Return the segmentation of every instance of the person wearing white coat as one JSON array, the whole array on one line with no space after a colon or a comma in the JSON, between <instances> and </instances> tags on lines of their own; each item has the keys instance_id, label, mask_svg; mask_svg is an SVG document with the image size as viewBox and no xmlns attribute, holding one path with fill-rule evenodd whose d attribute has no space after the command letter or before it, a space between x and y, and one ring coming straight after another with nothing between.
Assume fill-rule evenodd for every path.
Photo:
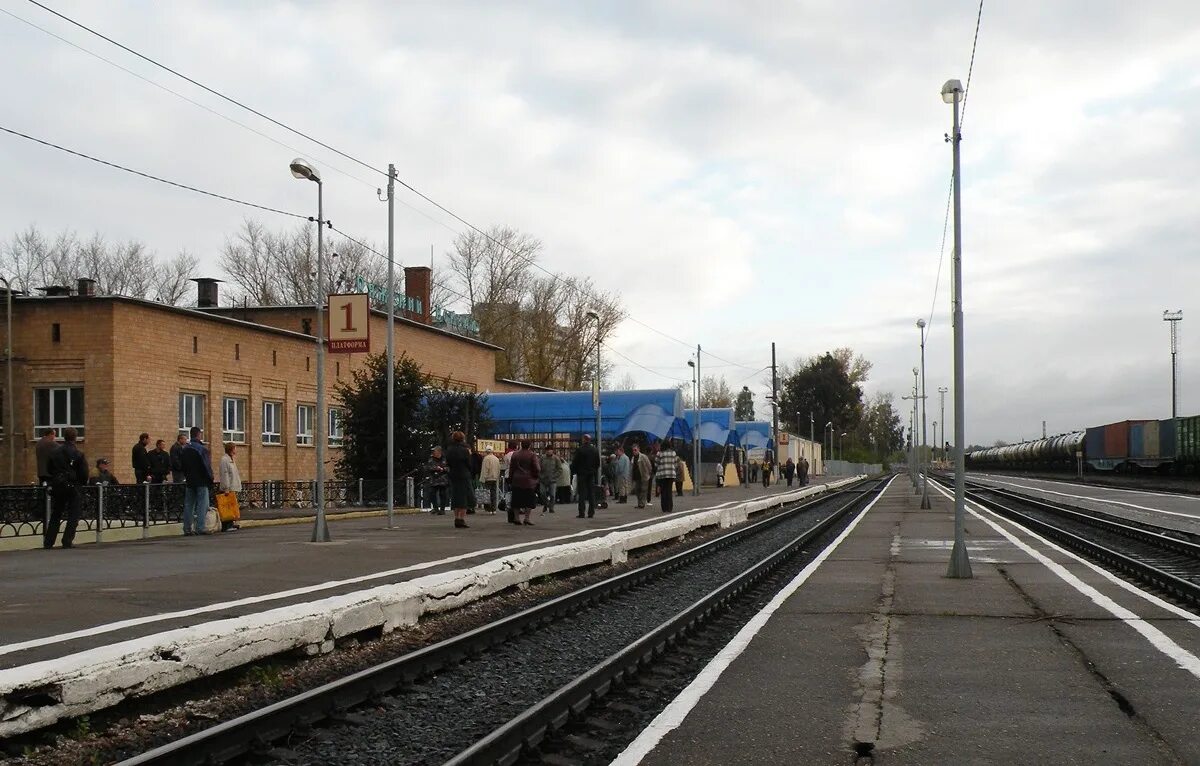
<instances>
[{"instance_id":1,"label":"person wearing white coat","mask_svg":"<svg viewBox=\"0 0 1200 766\"><path fill-rule=\"evenodd\" d=\"M218 476L221 491L238 493L242 492L242 483L239 470L234 458L236 445L231 443L225 443L224 448L225 453L220 460ZM222 522L222 531L239 528L236 522Z\"/></svg>"}]
</instances>

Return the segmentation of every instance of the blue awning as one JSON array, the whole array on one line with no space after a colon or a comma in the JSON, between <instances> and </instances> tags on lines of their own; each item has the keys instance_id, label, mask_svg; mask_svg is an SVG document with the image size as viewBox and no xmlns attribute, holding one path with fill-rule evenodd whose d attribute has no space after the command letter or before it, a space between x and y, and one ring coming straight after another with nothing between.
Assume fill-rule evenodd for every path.
<instances>
[{"instance_id":1,"label":"blue awning","mask_svg":"<svg viewBox=\"0 0 1200 766\"><path fill-rule=\"evenodd\" d=\"M492 435L526 436L564 434L573 438L595 432L595 414L590 391L577 392L528 392L487 394L487 401ZM600 391L601 439L609 440L633 432L643 432L656 439L670 437L682 413L681 393L674 388L630 391Z\"/></svg>"},{"instance_id":2,"label":"blue awning","mask_svg":"<svg viewBox=\"0 0 1200 766\"><path fill-rule=\"evenodd\" d=\"M774 449L774 443L771 437L771 424L764 421L736 421L735 429L739 436L741 445L749 449L759 448Z\"/></svg>"},{"instance_id":3,"label":"blue awning","mask_svg":"<svg viewBox=\"0 0 1200 766\"><path fill-rule=\"evenodd\" d=\"M703 444L710 444L718 446L735 445L739 444L739 436L737 431L733 429L734 422L734 410L730 408L700 408L699 413L700 422L698 434ZM685 411L684 418L689 425L694 425L696 416L696 409Z\"/></svg>"}]
</instances>

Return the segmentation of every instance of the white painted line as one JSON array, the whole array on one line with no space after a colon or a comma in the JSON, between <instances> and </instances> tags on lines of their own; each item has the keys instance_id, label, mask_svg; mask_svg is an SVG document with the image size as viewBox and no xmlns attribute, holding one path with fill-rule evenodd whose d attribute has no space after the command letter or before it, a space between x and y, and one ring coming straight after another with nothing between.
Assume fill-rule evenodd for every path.
<instances>
[{"instance_id":1,"label":"white painted line","mask_svg":"<svg viewBox=\"0 0 1200 766\"><path fill-rule=\"evenodd\" d=\"M987 480L995 483L1028 490L1030 491L1107 504L1121 506L1148 512L1182 517L1194 520L1200 520L1200 514L1192 513L1177 512L1120 501L1056 491L1039 487L1003 481L999 479L992 478Z\"/></svg>"},{"instance_id":2,"label":"white painted line","mask_svg":"<svg viewBox=\"0 0 1200 766\"><path fill-rule=\"evenodd\" d=\"M1114 487L1061 480L1026 477L1008 474L974 473L970 475L983 479L995 480L1004 479L1018 479L1024 481L1046 484L1075 487L1090 489L1100 492L1117 492L1200 502L1200 496L1173 492L1164 492Z\"/></svg>"},{"instance_id":3,"label":"white painted line","mask_svg":"<svg viewBox=\"0 0 1200 766\"><path fill-rule=\"evenodd\" d=\"M309 594L436 567L482 556L552 543L587 536L601 537L606 533L634 527L659 523L665 518L682 518L693 514L722 509L731 505L764 500L786 502L794 495L816 488L830 489L839 486L841 482L830 482L772 495L763 495L735 500L709 507L685 511L666 517L658 517L520 543L477 550L444 558L345 579L337 580L187 609L160 613L103 624L65 633L0 645L0 655L37 648L140 626Z\"/></svg>"},{"instance_id":4,"label":"white painted line","mask_svg":"<svg viewBox=\"0 0 1200 766\"><path fill-rule=\"evenodd\" d=\"M1144 637L1153 647L1200 680L1200 658L1180 646L1159 629L1150 624L1142 617L1083 581L1065 567L1024 542L999 524L984 516L976 509L967 505L966 510L981 521L988 525L1080 593L1086 596L1094 603L1128 625ZM1009 521L1012 525L1035 537L1033 533L1016 523ZM937 490L947 497L952 497L938 486Z\"/></svg>"},{"instance_id":5,"label":"white painted line","mask_svg":"<svg viewBox=\"0 0 1200 766\"><path fill-rule=\"evenodd\" d=\"M883 489L834 541L777 594L763 609L752 617L725 647L711 660L694 680L611 762L610 766L634 766L642 761L668 733L677 728L727 669L742 653L781 605L803 585L826 559L856 527L896 478L894 475Z\"/></svg>"}]
</instances>

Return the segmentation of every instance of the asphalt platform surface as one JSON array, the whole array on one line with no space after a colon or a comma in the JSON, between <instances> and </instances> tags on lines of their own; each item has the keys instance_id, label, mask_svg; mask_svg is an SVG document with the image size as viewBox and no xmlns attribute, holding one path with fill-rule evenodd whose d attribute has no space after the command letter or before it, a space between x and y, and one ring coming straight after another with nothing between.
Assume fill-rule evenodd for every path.
<instances>
[{"instance_id":1,"label":"asphalt platform surface","mask_svg":"<svg viewBox=\"0 0 1200 766\"><path fill-rule=\"evenodd\" d=\"M1195 735L1200 688L1200 619L1145 596L990 514L967 515L965 526L974 579L949 579L945 576L953 531L952 502L932 491L933 509L922 511L906 477L899 477L851 533L767 621L707 691L697 684L677 698L675 723L663 716L614 764L674 764L1200 764L1200 740ZM996 523L1035 553L1006 538L988 522Z\"/></svg>"},{"instance_id":2,"label":"asphalt platform surface","mask_svg":"<svg viewBox=\"0 0 1200 766\"><path fill-rule=\"evenodd\" d=\"M62 548L0 552L0 669L53 658L131 638L411 579L433 573L469 567L513 552L602 535L621 527L659 522L666 516L655 505L638 511L634 504L611 504L591 519L577 519L575 505L558 506L556 514L534 513L532 527L507 524L505 513L468 515L469 529L453 529L453 515L396 514L394 529L388 529L386 517L343 519L330 523L332 543L310 543L311 523L256 527L207 536L175 536ZM706 488L699 497L675 497L675 515L790 490L784 483L771 488L753 487Z\"/></svg>"}]
</instances>

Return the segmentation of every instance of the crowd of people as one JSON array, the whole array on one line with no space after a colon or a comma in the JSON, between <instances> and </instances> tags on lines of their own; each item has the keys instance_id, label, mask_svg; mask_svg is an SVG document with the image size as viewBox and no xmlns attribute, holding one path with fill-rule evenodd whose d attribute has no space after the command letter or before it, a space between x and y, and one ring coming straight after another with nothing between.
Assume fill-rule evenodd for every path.
<instances>
[{"instance_id":1,"label":"crowd of people","mask_svg":"<svg viewBox=\"0 0 1200 766\"><path fill-rule=\"evenodd\" d=\"M242 491L240 472L236 462L236 444L226 443L216 476L212 470L212 459L201 428L192 427L187 435L179 434L174 445L167 451L164 439L157 440L153 449L148 449L151 435L142 432L131 450L131 479L134 484L182 484L184 488L182 515L183 536L193 536L216 530L208 524L210 501L215 499L215 493L237 493ZM80 487L92 485L118 485L122 483L113 471L109 460L103 456L95 461L95 472L89 472L86 458L77 446L78 432L73 428L65 428L60 443L55 429L45 429L35 448L39 484L48 488L51 500L51 512L43 533L43 548L53 548L62 529L61 548L72 548L80 519L81 498ZM220 527L223 532L239 528L235 520L223 520Z\"/></svg>"},{"instance_id":2,"label":"crowd of people","mask_svg":"<svg viewBox=\"0 0 1200 766\"><path fill-rule=\"evenodd\" d=\"M659 498L662 512L669 513L674 510L674 498L683 494L685 463L672 440L656 443L645 450L638 444L630 445L628 455L622 444L603 456L588 435L584 435L568 461L551 443L535 448L531 440L511 441L501 456L491 444L480 450L467 448L465 434L455 431L447 448L434 447L422 470L423 501L433 515L445 515L448 509L453 511L455 528L468 528L467 517L481 511L491 516L504 511L510 524L532 527L534 512L540 507L542 514L556 513L557 507L575 502L578 518L594 518L597 509L607 509L609 501L623 505L633 499L639 509L651 507L654 496Z\"/></svg>"}]
</instances>

